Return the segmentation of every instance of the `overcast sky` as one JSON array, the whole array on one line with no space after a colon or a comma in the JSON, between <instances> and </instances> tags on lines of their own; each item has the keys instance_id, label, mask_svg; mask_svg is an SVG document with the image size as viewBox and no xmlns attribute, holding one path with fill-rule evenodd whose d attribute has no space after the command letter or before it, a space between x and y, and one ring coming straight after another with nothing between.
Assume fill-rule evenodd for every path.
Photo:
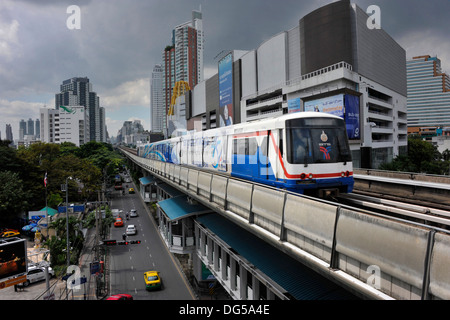
<instances>
[{"instance_id":1,"label":"overcast sky","mask_svg":"<svg viewBox=\"0 0 450 320\"><path fill-rule=\"evenodd\" d=\"M150 76L155 64L161 63L162 50L171 42L171 30L177 25L191 20L192 10L202 10L205 37L204 64L206 79L217 72L217 62L213 59L223 50L249 50L257 48L261 43L280 32L294 28L303 16L320 7L335 1L329 0L0 0L0 137L5 138L5 127L6 123L12 124L14 139L18 139L19 121L39 118L39 108L46 106L54 109L54 98L63 80L73 77L88 77L99 97L101 106L106 109L106 122L110 136L116 136L124 121L140 119L145 129L150 129ZM440 58L445 72L450 73L450 18L450 0L352 0L365 11L371 5L379 6L381 13L381 27L406 50L407 57L429 54ZM80 29L69 29L66 22L72 15L66 10L72 4L80 7Z\"/></svg>"}]
</instances>

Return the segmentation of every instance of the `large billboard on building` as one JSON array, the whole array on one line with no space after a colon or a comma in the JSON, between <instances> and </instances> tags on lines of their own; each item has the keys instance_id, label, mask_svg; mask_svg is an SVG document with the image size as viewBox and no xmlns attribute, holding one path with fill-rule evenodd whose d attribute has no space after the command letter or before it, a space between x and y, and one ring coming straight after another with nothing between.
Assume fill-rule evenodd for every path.
<instances>
[{"instance_id":1,"label":"large billboard on building","mask_svg":"<svg viewBox=\"0 0 450 320\"><path fill-rule=\"evenodd\" d=\"M219 84L219 104L220 122L220 126L227 126L233 124L233 118L232 120L233 110L233 74L232 70L233 60L233 53L231 52L221 59L218 64Z\"/></svg>"},{"instance_id":2,"label":"large billboard on building","mask_svg":"<svg viewBox=\"0 0 450 320\"><path fill-rule=\"evenodd\" d=\"M5 240L0 240L0 288L3 282L13 277L25 274L27 270L27 263L26 265L27 257L26 240L19 238L13 238Z\"/></svg>"},{"instance_id":3,"label":"large billboard on building","mask_svg":"<svg viewBox=\"0 0 450 320\"><path fill-rule=\"evenodd\" d=\"M355 140L360 139L360 122L359 101L359 97L347 94L340 94L315 100L313 100L304 102L304 111L323 112L338 116L344 119L346 123L347 133L349 139Z\"/></svg>"}]
</instances>

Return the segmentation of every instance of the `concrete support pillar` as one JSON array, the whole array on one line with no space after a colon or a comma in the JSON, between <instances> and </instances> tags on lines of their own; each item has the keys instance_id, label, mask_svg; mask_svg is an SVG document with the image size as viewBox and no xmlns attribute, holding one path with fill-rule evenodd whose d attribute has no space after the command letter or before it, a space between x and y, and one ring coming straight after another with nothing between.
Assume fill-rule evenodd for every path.
<instances>
[{"instance_id":1,"label":"concrete support pillar","mask_svg":"<svg viewBox=\"0 0 450 320\"><path fill-rule=\"evenodd\" d=\"M214 251L213 262L213 266L215 271L220 271L219 258L219 246L218 244L214 242Z\"/></svg>"},{"instance_id":2,"label":"concrete support pillar","mask_svg":"<svg viewBox=\"0 0 450 320\"><path fill-rule=\"evenodd\" d=\"M248 299L247 290L247 271L244 267L244 266L240 264L239 266L240 272L239 271L240 277L240 299L242 300L246 300Z\"/></svg>"}]
</instances>

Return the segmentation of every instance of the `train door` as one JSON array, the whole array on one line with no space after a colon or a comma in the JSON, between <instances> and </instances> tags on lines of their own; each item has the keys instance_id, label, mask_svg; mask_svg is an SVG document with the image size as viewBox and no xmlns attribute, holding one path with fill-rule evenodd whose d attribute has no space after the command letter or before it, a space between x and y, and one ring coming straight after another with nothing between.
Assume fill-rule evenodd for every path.
<instances>
[{"instance_id":1,"label":"train door","mask_svg":"<svg viewBox=\"0 0 450 320\"><path fill-rule=\"evenodd\" d=\"M277 181L285 178L284 174L283 163L282 164L283 159L284 141L283 137L284 129L277 129L275 130L271 130L269 136L270 141L269 144L269 148L268 153L269 157L268 172L269 178Z\"/></svg>"},{"instance_id":2,"label":"train door","mask_svg":"<svg viewBox=\"0 0 450 320\"><path fill-rule=\"evenodd\" d=\"M258 176L262 179L269 180L270 178L270 163L268 155L269 146L270 130L268 130L266 135L262 138L260 145L258 149L257 159L258 163Z\"/></svg>"}]
</instances>

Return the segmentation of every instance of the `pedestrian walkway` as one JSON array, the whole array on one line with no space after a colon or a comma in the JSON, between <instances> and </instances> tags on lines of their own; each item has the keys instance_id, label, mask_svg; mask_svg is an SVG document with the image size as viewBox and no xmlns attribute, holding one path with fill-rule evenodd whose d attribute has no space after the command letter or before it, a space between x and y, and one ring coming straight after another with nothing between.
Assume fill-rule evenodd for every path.
<instances>
[{"instance_id":1,"label":"pedestrian walkway","mask_svg":"<svg viewBox=\"0 0 450 320\"><path fill-rule=\"evenodd\" d=\"M96 292L96 285L97 277L102 275L91 274L91 263L95 262L95 246L97 245L95 242L95 229L91 228L86 230L85 235L85 240L82 252L80 256L78 265L79 269L79 279L77 285L73 285L73 291L69 298L75 300L97 300L102 298L102 296L97 296L97 294L102 292Z\"/></svg>"}]
</instances>

